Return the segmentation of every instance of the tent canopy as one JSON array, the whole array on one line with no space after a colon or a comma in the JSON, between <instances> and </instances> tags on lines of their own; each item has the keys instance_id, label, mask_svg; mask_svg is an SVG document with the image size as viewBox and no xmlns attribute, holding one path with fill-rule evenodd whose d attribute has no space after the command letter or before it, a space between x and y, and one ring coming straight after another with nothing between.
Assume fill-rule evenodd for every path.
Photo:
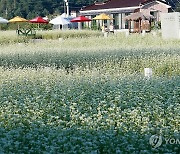
<instances>
[{"instance_id":1,"label":"tent canopy","mask_svg":"<svg viewBox=\"0 0 180 154\"><path fill-rule=\"evenodd\" d=\"M54 25L67 25L71 23L68 21L68 20L61 16L57 16L56 18L52 19L49 23L53 24Z\"/></svg>"},{"instance_id":2,"label":"tent canopy","mask_svg":"<svg viewBox=\"0 0 180 154\"><path fill-rule=\"evenodd\" d=\"M149 20L154 19L154 16L150 15L151 14L146 14L142 12L135 12L137 13L133 13L129 15L124 18L126 20Z\"/></svg>"},{"instance_id":3,"label":"tent canopy","mask_svg":"<svg viewBox=\"0 0 180 154\"><path fill-rule=\"evenodd\" d=\"M66 13L62 13L64 14L59 15L64 18L70 22L70 20L71 20L75 17L69 16L67 17Z\"/></svg>"},{"instance_id":4,"label":"tent canopy","mask_svg":"<svg viewBox=\"0 0 180 154\"><path fill-rule=\"evenodd\" d=\"M68 16L66 15L68 14L65 13L61 14L61 16L62 17L66 18Z\"/></svg>"},{"instance_id":5,"label":"tent canopy","mask_svg":"<svg viewBox=\"0 0 180 154\"><path fill-rule=\"evenodd\" d=\"M4 24L8 23L8 20L4 19L5 18L0 17L0 24Z\"/></svg>"}]
</instances>

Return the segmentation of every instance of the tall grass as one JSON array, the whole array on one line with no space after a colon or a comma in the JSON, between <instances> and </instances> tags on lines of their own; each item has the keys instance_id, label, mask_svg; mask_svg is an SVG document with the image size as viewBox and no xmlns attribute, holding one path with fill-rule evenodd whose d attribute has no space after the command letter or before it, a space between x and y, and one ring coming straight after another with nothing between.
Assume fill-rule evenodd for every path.
<instances>
[{"instance_id":1,"label":"tall grass","mask_svg":"<svg viewBox=\"0 0 180 154\"><path fill-rule=\"evenodd\" d=\"M61 38L65 39L70 38L85 38L94 37L98 37L102 36L102 33L98 31L81 30L67 30L63 31L59 30L55 30L51 31L44 31L40 32L42 31L37 32L37 34L42 36L43 39L57 39Z\"/></svg>"},{"instance_id":2,"label":"tall grass","mask_svg":"<svg viewBox=\"0 0 180 154\"><path fill-rule=\"evenodd\" d=\"M29 39L24 36L20 37L17 35L15 30L13 31L0 31L0 45L4 45L18 43L25 42L23 43L28 42Z\"/></svg>"}]
</instances>

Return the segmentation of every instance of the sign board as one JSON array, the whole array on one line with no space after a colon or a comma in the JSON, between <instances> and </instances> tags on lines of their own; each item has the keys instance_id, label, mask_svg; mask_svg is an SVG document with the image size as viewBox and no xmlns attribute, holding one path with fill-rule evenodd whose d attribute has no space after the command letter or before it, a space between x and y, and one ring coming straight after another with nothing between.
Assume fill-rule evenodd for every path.
<instances>
[{"instance_id":1,"label":"sign board","mask_svg":"<svg viewBox=\"0 0 180 154\"><path fill-rule=\"evenodd\" d=\"M144 68L144 71L145 77L150 78L152 77L152 68Z\"/></svg>"},{"instance_id":2,"label":"sign board","mask_svg":"<svg viewBox=\"0 0 180 154\"><path fill-rule=\"evenodd\" d=\"M162 37L165 39L180 39L180 13L178 12L174 12L172 13L162 13L161 16L161 21Z\"/></svg>"}]
</instances>

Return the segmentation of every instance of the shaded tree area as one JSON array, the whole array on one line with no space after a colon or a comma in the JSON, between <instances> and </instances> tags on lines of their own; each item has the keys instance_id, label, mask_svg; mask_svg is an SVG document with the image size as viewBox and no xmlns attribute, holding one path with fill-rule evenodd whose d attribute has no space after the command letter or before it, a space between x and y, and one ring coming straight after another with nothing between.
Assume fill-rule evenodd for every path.
<instances>
[{"instance_id":1,"label":"shaded tree area","mask_svg":"<svg viewBox=\"0 0 180 154\"><path fill-rule=\"evenodd\" d=\"M176 7L176 10L174 11L180 12L180 3L178 3Z\"/></svg>"},{"instance_id":2,"label":"shaded tree area","mask_svg":"<svg viewBox=\"0 0 180 154\"><path fill-rule=\"evenodd\" d=\"M7 18L9 18L8 19L18 15L29 19L34 17L38 15L41 16L45 16L51 14L56 14L63 13L65 8L65 5L64 0L0 0L0 16ZM79 10L84 6L90 5L90 4L94 3L94 0L69 0L70 11L71 10ZM101 1L103 0L98 0Z\"/></svg>"},{"instance_id":3,"label":"shaded tree area","mask_svg":"<svg viewBox=\"0 0 180 154\"><path fill-rule=\"evenodd\" d=\"M39 15L41 16L45 16L51 14L58 14L63 13L65 9L65 5L64 0L0 0L0 16L4 17L8 19L18 15L29 19ZM77 11L86 6L94 3L95 0L74 0L69 0L69 1L70 10L74 10ZM174 10L179 11L179 4L180 0L166 0L168 4L170 4L173 8ZM104 1L108 1L106 0L96 0L97 1L101 2Z\"/></svg>"},{"instance_id":4,"label":"shaded tree area","mask_svg":"<svg viewBox=\"0 0 180 154\"><path fill-rule=\"evenodd\" d=\"M178 4L179 6L180 0L166 0L166 2L170 5L171 5L173 11L176 11Z\"/></svg>"}]
</instances>

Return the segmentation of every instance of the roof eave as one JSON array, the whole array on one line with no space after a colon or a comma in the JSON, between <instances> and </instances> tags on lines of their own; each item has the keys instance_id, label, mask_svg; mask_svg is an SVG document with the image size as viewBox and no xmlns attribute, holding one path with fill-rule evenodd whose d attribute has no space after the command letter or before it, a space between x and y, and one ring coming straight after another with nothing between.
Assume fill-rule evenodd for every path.
<instances>
[{"instance_id":1,"label":"roof eave","mask_svg":"<svg viewBox=\"0 0 180 154\"><path fill-rule=\"evenodd\" d=\"M171 8L171 6L162 2L157 0L158 3L166 6L166 8L169 8L167 9Z\"/></svg>"},{"instance_id":2,"label":"roof eave","mask_svg":"<svg viewBox=\"0 0 180 154\"><path fill-rule=\"evenodd\" d=\"M166 8L169 8L167 9L171 8L171 6L167 4L157 0L156 1L146 2L144 2L142 7L150 4L156 2L158 3L166 6Z\"/></svg>"},{"instance_id":3,"label":"roof eave","mask_svg":"<svg viewBox=\"0 0 180 154\"><path fill-rule=\"evenodd\" d=\"M95 14L109 12L124 12L122 11L127 12L131 12L135 10L136 9L140 8L140 6L135 6L133 7L116 8L104 9L94 10L90 10L82 11L84 10L80 11L80 14L93 14L91 13Z\"/></svg>"}]
</instances>

